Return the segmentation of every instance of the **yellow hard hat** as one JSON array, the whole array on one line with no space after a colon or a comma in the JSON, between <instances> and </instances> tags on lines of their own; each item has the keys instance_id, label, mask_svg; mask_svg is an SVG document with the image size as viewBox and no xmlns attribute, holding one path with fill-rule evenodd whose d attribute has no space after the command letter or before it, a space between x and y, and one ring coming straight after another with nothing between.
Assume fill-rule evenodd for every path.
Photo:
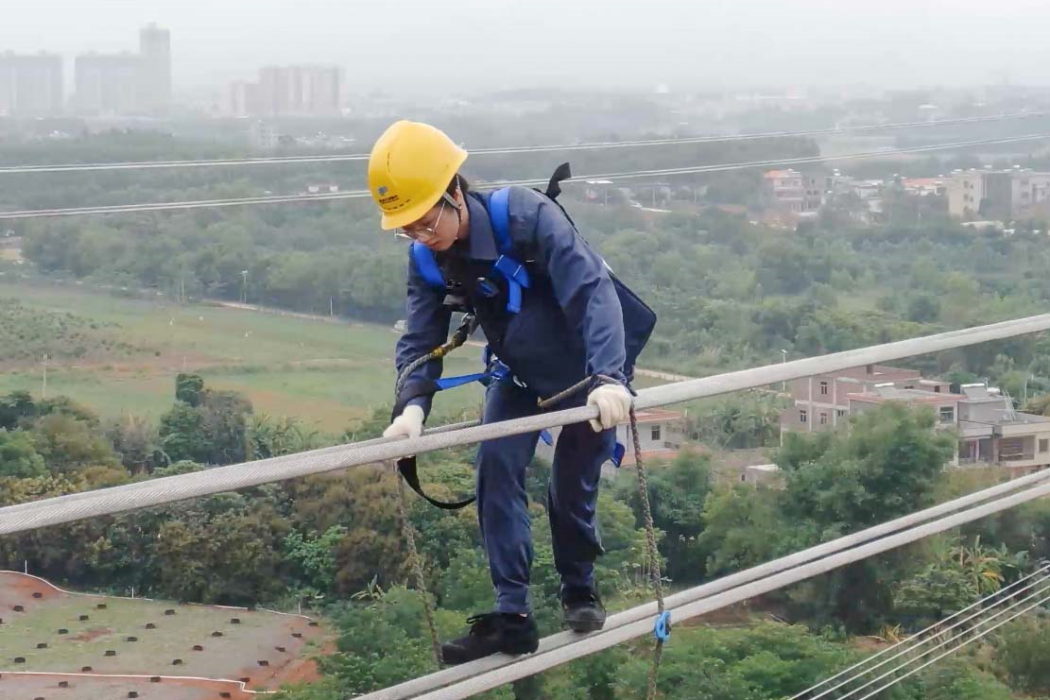
<instances>
[{"instance_id":1,"label":"yellow hard hat","mask_svg":"<svg viewBox=\"0 0 1050 700\"><path fill-rule=\"evenodd\" d=\"M455 144L445 133L430 125L402 120L391 125L379 138L372 149L368 166L368 182L370 191L382 213L381 227L385 230L399 228L419 220L439 201L452 179L468 156L467 152Z\"/></svg>"}]
</instances>

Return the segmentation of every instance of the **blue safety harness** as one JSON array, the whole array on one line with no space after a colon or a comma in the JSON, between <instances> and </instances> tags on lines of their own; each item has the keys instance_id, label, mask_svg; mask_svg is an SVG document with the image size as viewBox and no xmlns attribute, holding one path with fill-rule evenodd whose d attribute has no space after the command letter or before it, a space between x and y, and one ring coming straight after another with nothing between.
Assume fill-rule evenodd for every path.
<instances>
[{"instance_id":1,"label":"blue safety harness","mask_svg":"<svg viewBox=\"0 0 1050 700\"><path fill-rule=\"evenodd\" d=\"M498 256L492 267L492 272L505 280L508 287L507 312L517 314L521 309L523 289L531 287L531 282L526 266L512 257L513 246L510 231L509 201L510 189L504 188L494 192L489 199L488 211ZM442 378L434 381L437 390L451 389L477 381L486 384L492 381L514 380L508 367L492 355L490 348L486 346L483 356L486 371L461 376ZM420 242L412 242L411 255L418 271L428 285L437 290L446 291L447 284L433 252ZM492 279L485 277L478 281L479 292L487 296L496 296L500 290Z\"/></svg>"},{"instance_id":2,"label":"blue safety harness","mask_svg":"<svg viewBox=\"0 0 1050 700\"><path fill-rule=\"evenodd\" d=\"M509 198L511 189L503 188L490 195L488 211L498 256L492 268L493 272L504 279L508 287L508 301L506 307L509 313L516 314L521 310L523 290L531 286L530 277L525 266L512 257L512 241L510 233ZM477 382L487 385L493 381L512 381L520 385L507 366L492 354L491 350L487 345L483 353L482 361L486 371L459 376L439 378L433 382L436 390L446 390ZM444 291L448 286L432 250L418 242L412 242L411 254L418 272L431 287ZM478 284L480 292L488 296L496 296L500 290L490 278L482 278ZM549 446L553 446L553 438L549 430L543 430L540 437Z\"/></svg>"},{"instance_id":3,"label":"blue safety harness","mask_svg":"<svg viewBox=\"0 0 1050 700\"><path fill-rule=\"evenodd\" d=\"M489 197L488 212L498 256L492 267L493 276L504 278L508 288L507 312L517 314L521 309L523 290L531 287L531 280L525 265L513 257L513 245L510 232L509 200L511 188L501 188ZM508 367L493 354L487 345L483 353L482 361L485 371L460 376L444 377L434 380L431 386L435 392L455 388L476 382L487 385L494 381L510 381L524 387L513 375ZM418 242L412 242L411 255L417 270L427 284L436 290L445 291L448 285L432 250ZM478 281L479 291L487 296L496 296L499 292L498 285L491 279L487 277ZM618 468L621 464L626 449L622 444L616 443L612 460ZM549 430L542 430L540 436L547 446L553 446L554 440Z\"/></svg>"},{"instance_id":4,"label":"blue safety harness","mask_svg":"<svg viewBox=\"0 0 1050 700\"><path fill-rule=\"evenodd\" d=\"M509 205L510 188L503 188L493 193L490 198L488 210L497 250L499 255L492 268L494 273L504 278L508 286L507 311L513 314L521 312L522 290L531 286L530 278L524 265L511 256L513 246L510 234ZM446 282L432 250L418 242L413 242L411 248L412 257L417 269L426 282L435 289L446 290ZM488 296L495 296L499 291L492 279L484 278L478 283L482 293Z\"/></svg>"}]
</instances>

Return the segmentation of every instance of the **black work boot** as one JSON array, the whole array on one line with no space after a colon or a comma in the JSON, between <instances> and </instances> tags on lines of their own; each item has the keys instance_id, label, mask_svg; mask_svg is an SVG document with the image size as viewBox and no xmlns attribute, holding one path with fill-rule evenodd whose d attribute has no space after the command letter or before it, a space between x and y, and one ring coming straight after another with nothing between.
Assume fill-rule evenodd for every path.
<instances>
[{"instance_id":1,"label":"black work boot","mask_svg":"<svg viewBox=\"0 0 1050 700\"><path fill-rule=\"evenodd\" d=\"M561 595L565 623L573 632L582 633L597 631L603 628L606 618L606 611L599 596L594 590L586 589L564 589Z\"/></svg>"},{"instance_id":2,"label":"black work boot","mask_svg":"<svg viewBox=\"0 0 1050 700\"><path fill-rule=\"evenodd\" d=\"M531 616L494 612L470 617L467 621L471 626L469 633L464 637L444 643L442 647L443 662L447 665L458 665L497 653L516 655L533 653L538 649L539 637L537 626Z\"/></svg>"}]
</instances>

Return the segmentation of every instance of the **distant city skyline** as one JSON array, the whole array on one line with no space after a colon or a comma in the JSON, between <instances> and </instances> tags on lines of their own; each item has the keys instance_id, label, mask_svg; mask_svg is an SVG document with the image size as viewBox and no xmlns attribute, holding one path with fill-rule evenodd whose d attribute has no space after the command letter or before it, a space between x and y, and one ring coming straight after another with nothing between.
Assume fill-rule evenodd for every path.
<instances>
[{"instance_id":1,"label":"distant city skyline","mask_svg":"<svg viewBox=\"0 0 1050 700\"><path fill-rule=\"evenodd\" d=\"M269 65L333 64L345 69L349 90L383 89L392 93L441 91L444 81L461 89L536 86L647 89L666 82L675 90L827 86L864 83L885 87L954 86L1001 82L1048 83L1043 67L1050 61L1045 31L1050 25L1050 6L1040 0L1018 0L996 4L975 0L883 0L877 4L846 0L747 0L717 7L692 0L587 0L559 1L460 0L454 4L397 0L380 3L352 3L323 0L230 0L210 4L164 0L103 0L89 4L41 0L7 13L0 25L0 51L61 53L67 62L77 53L133 51L135 29L152 21L172 30L175 90L208 86L220 90L234 80L254 80L259 68Z\"/></svg>"},{"instance_id":2,"label":"distant city skyline","mask_svg":"<svg viewBox=\"0 0 1050 700\"><path fill-rule=\"evenodd\" d=\"M73 59L71 72L63 57L55 53L20 54L9 51L0 53L0 116L34 117L67 114L90 116L125 115L137 114L159 116L167 114L172 104L172 63L170 30L151 23L139 29L138 52L125 51L108 53L88 52L77 54Z\"/></svg>"}]
</instances>

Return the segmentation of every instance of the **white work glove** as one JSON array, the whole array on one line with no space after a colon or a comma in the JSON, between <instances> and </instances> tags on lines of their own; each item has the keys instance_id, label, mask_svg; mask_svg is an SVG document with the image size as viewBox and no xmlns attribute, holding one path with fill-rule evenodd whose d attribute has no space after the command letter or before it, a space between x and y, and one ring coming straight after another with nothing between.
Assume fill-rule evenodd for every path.
<instances>
[{"instance_id":1,"label":"white work glove","mask_svg":"<svg viewBox=\"0 0 1050 700\"><path fill-rule=\"evenodd\" d=\"M600 416L598 420L590 420L590 425L595 432L600 432L614 427L628 419L633 400L633 397L626 387L620 384L601 384L588 395L587 406L598 406Z\"/></svg>"},{"instance_id":2,"label":"white work glove","mask_svg":"<svg viewBox=\"0 0 1050 700\"><path fill-rule=\"evenodd\" d=\"M417 405L409 405L403 411L390 425L383 433L383 438L415 438L420 437L423 431L424 413L423 409Z\"/></svg>"}]
</instances>

